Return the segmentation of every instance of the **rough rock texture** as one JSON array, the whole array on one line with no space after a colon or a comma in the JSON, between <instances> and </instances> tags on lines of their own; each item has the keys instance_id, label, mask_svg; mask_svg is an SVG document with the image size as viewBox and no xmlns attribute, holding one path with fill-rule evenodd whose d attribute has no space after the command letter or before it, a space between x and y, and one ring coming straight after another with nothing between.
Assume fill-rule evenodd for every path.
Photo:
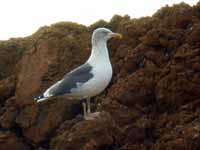
<instances>
[{"instance_id":1,"label":"rough rock texture","mask_svg":"<svg viewBox=\"0 0 200 150\"><path fill-rule=\"evenodd\" d=\"M76 150L180 150L200 150L200 144L200 28L200 3L192 7L186 4L182 3L171 7L167 6L161 9L151 17L147 17L138 19L132 19L127 15L122 17L117 15L112 18L110 22L99 21L89 27L69 22L63 22L52 25L48 27L42 27L30 37L5 41L0 41L0 149L5 150L10 149L59 150L71 149ZM108 44L109 50L114 72L113 78L107 89L101 94L94 98L93 108L101 112L99 117L91 121L87 121L83 120L82 115L81 102L67 99L63 97L59 97L53 98L48 101L37 104L33 99L58 80L67 72L84 62L88 57L90 53L90 39L92 31L96 28L103 26L107 27L116 32L122 33L124 37L122 41L116 40L111 40Z\"/></svg>"},{"instance_id":2,"label":"rough rock texture","mask_svg":"<svg viewBox=\"0 0 200 150\"><path fill-rule=\"evenodd\" d=\"M79 25L71 23L61 23L50 26L52 27L46 27L37 32L35 36L38 36L38 40L34 47L24 54L21 59L18 65L18 72L16 90L16 94L18 101L20 105L26 104L32 101L33 96L36 96L39 90L42 91L48 86L49 86L59 79L67 72L71 69L84 62L84 61L88 56L90 51L87 50L89 43L89 34L86 27Z\"/></svg>"},{"instance_id":3,"label":"rough rock texture","mask_svg":"<svg viewBox=\"0 0 200 150\"><path fill-rule=\"evenodd\" d=\"M76 121L76 123L71 123L73 122L68 121L61 126L61 129L58 129L57 133L58 135L52 140L51 144L51 148L54 150L63 150L70 149L83 150L81 149L88 150L95 150L108 149L112 147L116 147L120 144L120 140L121 140L123 136L122 133L110 115L104 112L102 112L99 117L95 120L87 121Z\"/></svg>"},{"instance_id":4,"label":"rough rock texture","mask_svg":"<svg viewBox=\"0 0 200 150\"><path fill-rule=\"evenodd\" d=\"M11 76L5 79L0 81L0 95L1 95L0 99L0 103L1 103L5 102L3 101L14 95L15 91L15 77Z\"/></svg>"},{"instance_id":5,"label":"rough rock texture","mask_svg":"<svg viewBox=\"0 0 200 150\"><path fill-rule=\"evenodd\" d=\"M37 105L33 105L24 107L17 117L16 122L19 126L23 128L23 133L26 138L37 144L46 140L51 132L57 128L64 120L68 120L74 118L76 113L73 110L76 104L79 105L75 102L77 101L69 100L65 99L67 98L62 98L56 99L58 98L52 98L47 102ZM80 109L80 105L76 107L77 112L81 113Z\"/></svg>"},{"instance_id":6,"label":"rough rock texture","mask_svg":"<svg viewBox=\"0 0 200 150\"><path fill-rule=\"evenodd\" d=\"M3 150L28 150L30 149L27 144L24 143L22 138L18 138L15 134L10 132L11 131L0 131L0 149Z\"/></svg>"},{"instance_id":7,"label":"rough rock texture","mask_svg":"<svg viewBox=\"0 0 200 150\"><path fill-rule=\"evenodd\" d=\"M15 39L13 38L7 41L0 41L0 71L1 69L0 76L0 80L1 80L12 75L12 74L16 72L16 64L21 58L25 51L30 49L30 47L32 47L35 40L33 36L31 37L23 38L19 38Z\"/></svg>"}]
</instances>

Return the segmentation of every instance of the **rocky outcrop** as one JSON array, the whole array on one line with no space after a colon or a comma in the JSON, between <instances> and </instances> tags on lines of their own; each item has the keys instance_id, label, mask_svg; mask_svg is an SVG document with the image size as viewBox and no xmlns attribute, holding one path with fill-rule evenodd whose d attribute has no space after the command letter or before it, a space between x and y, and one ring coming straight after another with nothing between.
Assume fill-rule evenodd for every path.
<instances>
[{"instance_id":1,"label":"rocky outcrop","mask_svg":"<svg viewBox=\"0 0 200 150\"><path fill-rule=\"evenodd\" d=\"M87 120L81 121L76 120L68 121L64 122L63 124L57 132L58 135L54 137L51 143L51 149L56 150L63 150L70 149L83 150L81 149L88 150L99 150L103 148L106 149L119 146L123 137L122 131L118 127L110 115L104 112L102 112L98 118L94 120L90 121L85 121Z\"/></svg>"},{"instance_id":2,"label":"rocky outcrop","mask_svg":"<svg viewBox=\"0 0 200 150\"><path fill-rule=\"evenodd\" d=\"M15 81L16 83L15 78L14 76L11 76L5 79L0 81L0 95L1 95L0 99L0 103L4 103L4 100L8 99L10 97L14 96L15 92Z\"/></svg>"},{"instance_id":3,"label":"rocky outcrop","mask_svg":"<svg viewBox=\"0 0 200 150\"><path fill-rule=\"evenodd\" d=\"M1 69L0 76L0 80L1 80L10 76L11 76L16 73L16 63L18 63L24 53L32 47L35 40L33 36L29 37L23 38L13 38L7 41L0 41L0 71Z\"/></svg>"},{"instance_id":4,"label":"rocky outcrop","mask_svg":"<svg viewBox=\"0 0 200 150\"><path fill-rule=\"evenodd\" d=\"M26 144L24 143L22 138L18 138L14 133L7 131L0 131L0 149L3 150L9 149L12 150L10 149L17 150L30 150L30 147Z\"/></svg>"},{"instance_id":5,"label":"rocky outcrop","mask_svg":"<svg viewBox=\"0 0 200 150\"><path fill-rule=\"evenodd\" d=\"M192 7L186 4L182 3L171 7L167 6L161 9L151 17L147 17L139 19L132 19L128 16L114 16L110 22L100 21L88 27L70 22L64 22L41 28L30 37L0 42L0 68L3 68L0 77L0 149L11 149L60 150L64 149L85 150L130 150L134 149L141 150L170 150L174 149L189 150L198 150L200 147L200 125L199 121L200 97L200 40L199 36L200 26L200 3ZM93 108L101 112L99 117L94 120L89 121L83 120L82 113L81 102L60 97L53 98L48 101L40 103L36 103L33 99L58 80L67 72L84 62L88 57L90 53L90 35L94 29L102 26L108 27L114 31L122 33L124 37L122 41L116 40L111 40L108 44L109 49L114 72L113 78L107 89L101 94L94 98ZM10 56L15 56L13 61Z\"/></svg>"},{"instance_id":6,"label":"rocky outcrop","mask_svg":"<svg viewBox=\"0 0 200 150\"><path fill-rule=\"evenodd\" d=\"M65 98L54 98L43 104L44 103L37 105L32 105L24 107L19 114L16 119L16 123L23 129L23 135L34 143L37 144L42 142L46 140L51 132L58 128L61 123L65 120L73 119L77 113L81 113L80 106L79 107L77 102L72 100L68 100ZM76 109L76 111L73 110Z\"/></svg>"},{"instance_id":7,"label":"rocky outcrop","mask_svg":"<svg viewBox=\"0 0 200 150\"><path fill-rule=\"evenodd\" d=\"M39 38L37 42L33 48L29 50L26 54L24 54L19 62L18 67L18 72L16 90L16 96L20 105L26 104L31 102L34 96L35 96L60 78L67 72L71 69L84 62L88 56L90 51L87 50L89 43L89 34L86 27L79 25L71 23L59 23L61 24L56 24L51 27L46 27L42 29L36 33L37 38ZM78 53L80 55L74 55Z\"/></svg>"}]
</instances>

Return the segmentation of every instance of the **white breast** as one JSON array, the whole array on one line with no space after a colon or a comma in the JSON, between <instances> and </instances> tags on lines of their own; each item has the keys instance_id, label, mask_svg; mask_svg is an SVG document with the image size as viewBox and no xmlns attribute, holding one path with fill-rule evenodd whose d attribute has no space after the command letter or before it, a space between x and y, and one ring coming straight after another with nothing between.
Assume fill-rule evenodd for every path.
<instances>
[{"instance_id":1,"label":"white breast","mask_svg":"<svg viewBox=\"0 0 200 150\"><path fill-rule=\"evenodd\" d=\"M85 83L76 86L79 86L79 88L74 89L72 96L81 97L81 98L92 97L97 95L100 93L107 87L111 80L112 76L112 68L109 57L107 46L105 41L100 41L96 44L98 45L93 45L92 52L90 57L87 62L88 63L92 66L92 68L91 72L93 75L93 77Z\"/></svg>"},{"instance_id":2,"label":"white breast","mask_svg":"<svg viewBox=\"0 0 200 150\"><path fill-rule=\"evenodd\" d=\"M88 93L91 95L87 95L91 97L96 95L100 93L107 87L111 80L112 76L112 67L110 63L106 65L105 64L99 65L93 68L92 72L94 75L94 77L86 83L83 87L83 89L87 90L87 94Z\"/></svg>"}]
</instances>

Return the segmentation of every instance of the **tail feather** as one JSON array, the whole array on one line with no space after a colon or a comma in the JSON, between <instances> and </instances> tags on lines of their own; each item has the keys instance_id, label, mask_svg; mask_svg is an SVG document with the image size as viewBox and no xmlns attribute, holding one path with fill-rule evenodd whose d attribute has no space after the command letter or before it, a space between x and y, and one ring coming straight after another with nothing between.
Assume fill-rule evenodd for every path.
<instances>
[{"instance_id":1,"label":"tail feather","mask_svg":"<svg viewBox=\"0 0 200 150\"><path fill-rule=\"evenodd\" d=\"M41 95L33 99L36 100L38 102L44 101L45 100L49 98L45 97L43 96L45 95Z\"/></svg>"}]
</instances>

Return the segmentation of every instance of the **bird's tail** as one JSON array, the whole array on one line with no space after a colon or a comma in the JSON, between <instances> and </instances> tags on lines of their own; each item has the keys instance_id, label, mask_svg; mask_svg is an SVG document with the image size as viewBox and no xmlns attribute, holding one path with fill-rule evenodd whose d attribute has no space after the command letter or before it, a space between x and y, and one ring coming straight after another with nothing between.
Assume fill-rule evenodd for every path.
<instances>
[{"instance_id":1,"label":"bird's tail","mask_svg":"<svg viewBox=\"0 0 200 150\"><path fill-rule=\"evenodd\" d=\"M40 102L45 100L49 98L45 97L43 96L45 95L41 95L39 96L34 98L35 101Z\"/></svg>"}]
</instances>

